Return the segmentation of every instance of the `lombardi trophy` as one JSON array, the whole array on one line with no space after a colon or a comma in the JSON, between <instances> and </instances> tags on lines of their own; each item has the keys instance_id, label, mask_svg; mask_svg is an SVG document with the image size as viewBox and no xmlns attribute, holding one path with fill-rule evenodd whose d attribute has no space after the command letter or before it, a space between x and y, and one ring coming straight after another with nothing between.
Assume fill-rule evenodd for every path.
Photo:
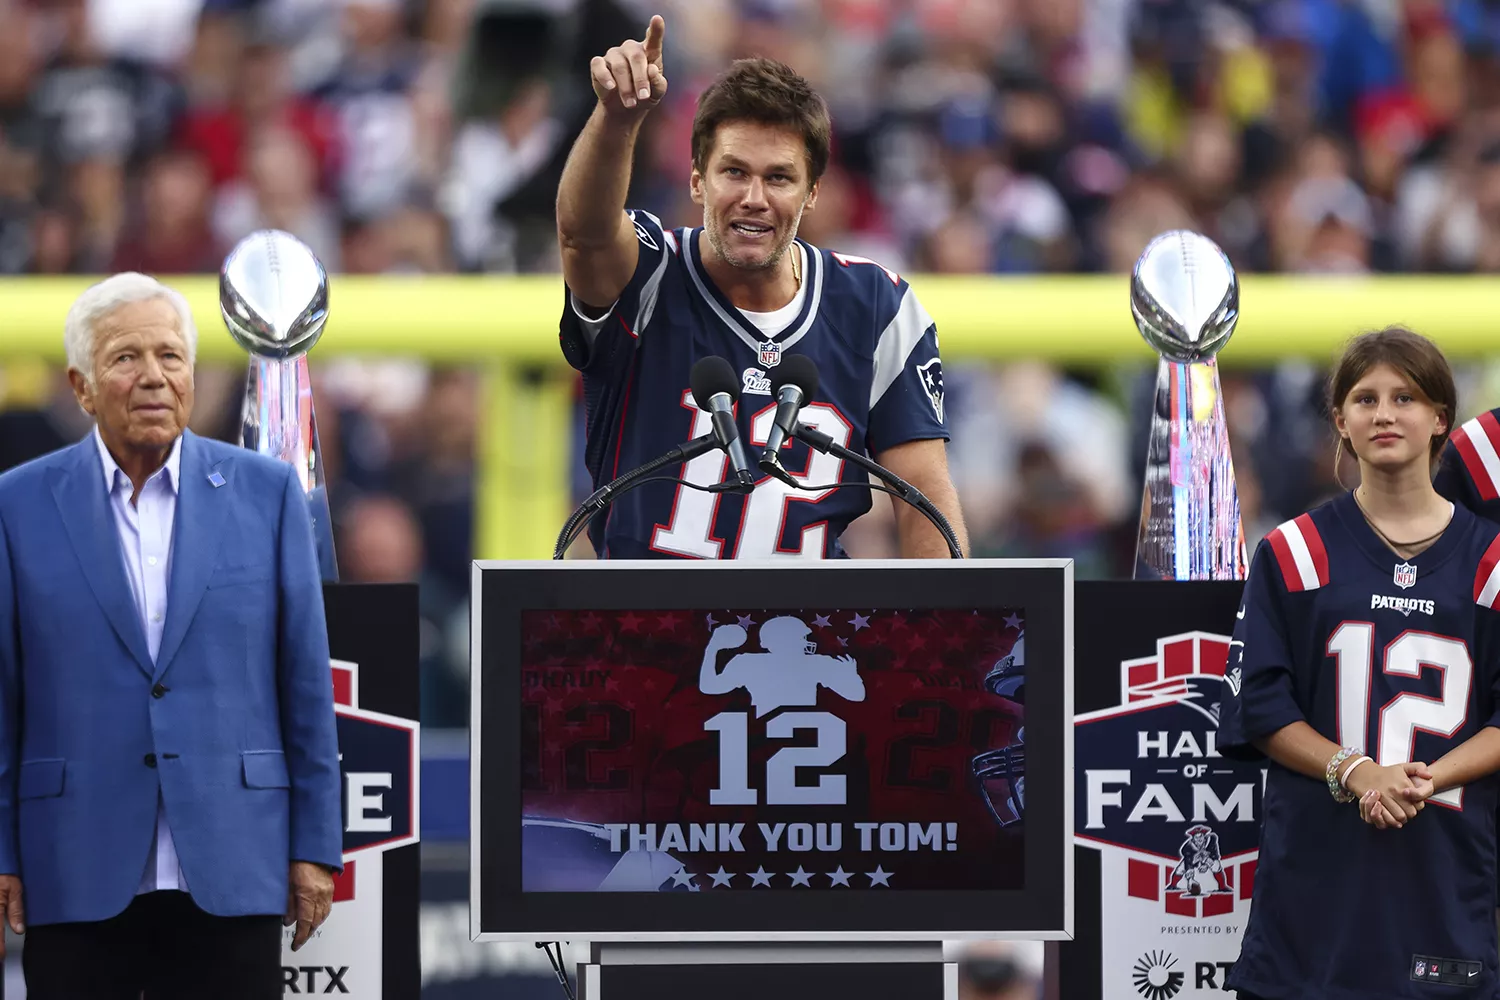
<instances>
[{"instance_id":1,"label":"lombardi trophy","mask_svg":"<svg viewBox=\"0 0 1500 1000\"><path fill-rule=\"evenodd\" d=\"M1215 356L1228 341L1239 319L1239 288L1236 273L1224 252L1211 239L1188 230L1163 232L1149 243L1135 265L1131 282L1131 311L1141 335L1160 354L1150 431L1134 577L1173 580L1244 579L1247 571L1243 530Z\"/></svg>"},{"instance_id":2,"label":"lombardi trophy","mask_svg":"<svg viewBox=\"0 0 1500 1000\"><path fill-rule=\"evenodd\" d=\"M242 239L225 259L220 273L219 296L221 314L231 336L250 353L247 387L243 406L240 445L293 464L309 503L322 578L330 583L337 580L330 514L306 355L322 334L328 314L328 279L323 265L304 243L282 230L260 230Z\"/></svg>"}]
</instances>

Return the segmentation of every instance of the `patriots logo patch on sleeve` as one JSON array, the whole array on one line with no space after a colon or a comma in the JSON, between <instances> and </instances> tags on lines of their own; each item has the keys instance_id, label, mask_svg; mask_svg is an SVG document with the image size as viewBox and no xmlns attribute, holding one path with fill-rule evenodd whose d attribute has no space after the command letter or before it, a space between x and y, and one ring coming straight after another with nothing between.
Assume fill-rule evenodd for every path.
<instances>
[{"instance_id":1,"label":"patriots logo patch on sleeve","mask_svg":"<svg viewBox=\"0 0 1500 1000\"><path fill-rule=\"evenodd\" d=\"M917 368L923 389L932 405L939 421L944 420L944 382L940 358L934 358Z\"/></svg>"}]
</instances>

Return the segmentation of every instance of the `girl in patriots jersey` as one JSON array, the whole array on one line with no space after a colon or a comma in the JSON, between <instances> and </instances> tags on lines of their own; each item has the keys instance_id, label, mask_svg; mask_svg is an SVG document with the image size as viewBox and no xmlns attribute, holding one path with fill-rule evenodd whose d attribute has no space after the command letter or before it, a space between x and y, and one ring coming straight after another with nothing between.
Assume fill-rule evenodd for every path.
<instances>
[{"instance_id":1,"label":"girl in patriots jersey","mask_svg":"<svg viewBox=\"0 0 1500 1000\"><path fill-rule=\"evenodd\" d=\"M1330 380L1329 404L1341 441L1360 460L1360 486L1272 530L1254 556L1234 637L1219 730L1220 752L1245 759L1267 758L1262 838L1249 919L1228 985L1244 1000L1374 1000L1448 995L1436 986L1464 986L1471 997L1496 995L1496 770L1500 768L1500 612L1500 530L1440 496L1432 487L1432 467L1447 438L1457 398L1449 365L1435 345L1408 330L1392 328L1356 338Z\"/></svg>"},{"instance_id":2,"label":"girl in patriots jersey","mask_svg":"<svg viewBox=\"0 0 1500 1000\"><path fill-rule=\"evenodd\" d=\"M734 416L753 465L764 450L776 411L769 375L792 352L810 357L819 372L819 392L798 417L849 449L867 453L928 496L964 539L957 497L947 470L943 379L935 325L905 279L871 261L818 248L796 237L802 214L815 208L820 178L830 160L831 124L825 102L789 66L767 59L738 60L701 95L693 122L691 196L703 211L703 226L669 229L645 211L625 211L631 159L641 120L667 91L662 56L664 21L654 17L643 41L629 40L593 60L592 75L598 106L572 149L559 190L557 220L567 294L559 330L564 357L582 373L586 418L585 460L595 488L711 430L711 416L698 408L688 388L693 364L712 355L728 359L741 382ZM872 505L864 472L795 440L779 455L796 488L752 469L759 482L750 496L702 491L729 478L729 457L719 450L662 471L691 483L653 482L620 496L589 531L597 555L610 558L822 558L843 555L838 535ZM947 556L946 544L919 512L898 503L896 521L903 556Z\"/></svg>"}]
</instances>

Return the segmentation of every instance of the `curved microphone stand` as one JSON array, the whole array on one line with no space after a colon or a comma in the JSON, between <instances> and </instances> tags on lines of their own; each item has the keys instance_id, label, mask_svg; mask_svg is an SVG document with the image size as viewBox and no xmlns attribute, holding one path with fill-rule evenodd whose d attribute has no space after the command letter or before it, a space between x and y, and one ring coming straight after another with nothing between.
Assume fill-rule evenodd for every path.
<instances>
[{"instance_id":1,"label":"curved microphone stand","mask_svg":"<svg viewBox=\"0 0 1500 1000\"><path fill-rule=\"evenodd\" d=\"M792 436L802 440L818 451L852 462L888 484L894 494L920 511L935 526L946 542L951 557L955 559L964 558L955 534L946 518L921 491L868 457L841 446L828 435L799 422L795 427Z\"/></svg>"},{"instance_id":2,"label":"curved microphone stand","mask_svg":"<svg viewBox=\"0 0 1500 1000\"><path fill-rule=\"evenodd\" d=\"M607 509L619 495L647 481L646 477L666 466L681 462L685 462L720 447L714 435L708 434L690 440L642 466L632 470L599 488L579 505L569 517L558 537L553 556L554 561L564 559L567 550L595 516ZM742 482L731 481L707 488L708 492L747 492Z\"/></svg>"}]
</instances>

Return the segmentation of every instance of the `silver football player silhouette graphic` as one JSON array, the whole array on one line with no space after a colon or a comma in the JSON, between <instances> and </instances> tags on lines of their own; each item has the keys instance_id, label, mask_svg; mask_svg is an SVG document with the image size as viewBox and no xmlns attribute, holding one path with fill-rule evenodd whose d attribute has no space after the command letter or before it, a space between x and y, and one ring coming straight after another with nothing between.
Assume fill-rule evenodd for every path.
<instances>
[{"instance_id":1,"label":"silver football player silhouette graphic","mask_svg":"<svg viewBox=\"0 0 1500 1000\"><path fill-rule=\"evenodd\" d=\"M853 702L864 701L865 689L852 655L833 656L818 653L808 625L795 616L780 616L764 622L759 629L759 641L766 652L742 652L732 657L721 671L715 670L718 652L743 646L749 637L745 628L732 624L716 627L705 649L700 672L700 691L708 695L728 694L742 687L749 693L757 719L783 707L815 707L820 685Z\"/></svg>"}]
</instances>

